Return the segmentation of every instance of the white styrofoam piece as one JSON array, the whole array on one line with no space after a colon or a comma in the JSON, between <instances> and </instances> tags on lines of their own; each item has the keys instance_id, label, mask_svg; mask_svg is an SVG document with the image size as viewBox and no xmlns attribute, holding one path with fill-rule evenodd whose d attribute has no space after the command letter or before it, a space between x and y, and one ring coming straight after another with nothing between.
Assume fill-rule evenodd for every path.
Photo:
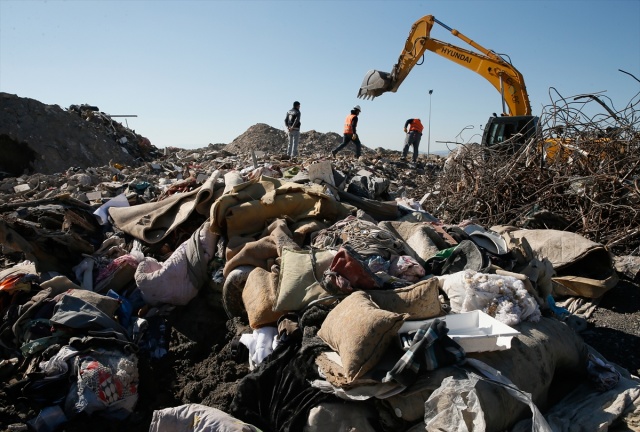
<instances>
[{"instance_id":1,"label":"white styrofoam piece","mask_svg":"<svg viewBox=\"0 0 640 432\"><path fill-rule=\"evenodd\" d=\"M511 347L511 338L521 333L506 324L500 322L482 311L474 311L456 314L451 314L436 318L445 322L448 329L449 329L448 336L461 345L466 352L476 352L505 350ZM416 330L426 323L431 323L435 318L428 320L406 321L399 330L399 334L406 333L413 330Z\"/></svg>"}]
</instances>

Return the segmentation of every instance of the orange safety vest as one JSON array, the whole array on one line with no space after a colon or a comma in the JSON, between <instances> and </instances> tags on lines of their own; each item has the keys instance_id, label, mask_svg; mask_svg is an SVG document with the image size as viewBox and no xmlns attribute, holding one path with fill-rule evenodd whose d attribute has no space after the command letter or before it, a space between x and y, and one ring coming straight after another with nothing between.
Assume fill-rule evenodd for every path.
<instances>
[{"instance_id":1,"label":"orange safety vest","mask_svg":"<svg viewBox=\"0 0 640 432\"><path fill-rule=\"evenodd\" d=\"M424 127L421 122L420 119L413 119L410 123L409 127L409 131L416 131L422 134Z\"/></svg>"},{"instance_id":2,"label":"orange safety vest","mask_svg":"<svg viewBox=\"0 0 640 432\"><path fill-rule=\"evenodd\" d=\"M344 127L343 133L346 134L353 134L352 122L354 117L357 115L351 114L346 117Z\"/></svg>"}]
</instances>

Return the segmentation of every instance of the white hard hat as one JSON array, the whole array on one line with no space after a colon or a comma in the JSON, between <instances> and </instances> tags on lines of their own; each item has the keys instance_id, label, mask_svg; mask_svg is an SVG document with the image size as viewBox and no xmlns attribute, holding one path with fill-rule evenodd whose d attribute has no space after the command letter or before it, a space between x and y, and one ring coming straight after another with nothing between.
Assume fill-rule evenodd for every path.
<instances>
[{"instance_id":1,"label":"white hard hat","mask_svg":"<svg viewBox=\"0 0 640 432\"><path fill-rule=\"evenodd\" d=\"M359 105L355 105L353 108L353 110L356 110L361 111L361 109Z\"/></svg>"}]
</instances>

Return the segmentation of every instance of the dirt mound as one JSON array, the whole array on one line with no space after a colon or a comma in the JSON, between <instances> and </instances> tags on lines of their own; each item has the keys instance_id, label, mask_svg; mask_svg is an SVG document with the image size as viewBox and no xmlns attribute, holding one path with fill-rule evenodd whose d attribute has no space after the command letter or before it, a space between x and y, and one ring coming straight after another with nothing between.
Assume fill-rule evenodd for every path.
<instances>
[{"instance_id":1,"label":"dirt mound","mask_svg":"<svg viewBox=\"0 0 640 432\"><path fill-rule=\"evenodd\" d=\"M92 106L84 105L79 106L75 105L65 110L56 105L47 105L35 100L6 93L0 93L0 145L3 153L0 162L0 170L11 176L35 173L51 174L64 171L71 166L83 168L106 165L112 160L125 165L136 165L136 159L145 159L155 151L149 140L135 133Z\"/></svg>"},{"instance_id":2,"label":"dirt mound","mask_svg":"<svg viewBox=\"0 0 640 432\"><path fill-rule=\"evenodd\" d=\"M253 150L261 151L272 154L286 154L288 140L287 135L284 130L278 129L263 123L259 123L252 126L225 147L225 151L232 153L244 153ZM311 156L317 154L327 155L337 146L342 142L342 136L334 132L322 133L313 130L305 132L301 132L300 136L299 151L300 156ZM374 153L371 149L363 146L363 153ZM348 146L344 152L353 151L353 146Z\"/></svg>"},{"instance_id":3,"label":"dirt mound","mask_svg":"<svg viewBox=\"0 0 640 432\"><path fill-rule=\"evenodd\" d=\"M0 143L3 153L0 162L0 178L34 173L51 174L62 172L71 167L84 168L103 166L113 162L129 166L134 166L160 158L160 152L144 137L129 129L92 105L72 105L66 110L57 105L48 105L36 100L7 93L0 93ZM229 144L221 143L213 146L233 154L249 153L253 149L273 155L285 155L288 141L286 132L261 122L250 127ZM342 140L342 136L334 132L323 133L312 130L300 134L299 153L301 157L327 156ZM353 146L348 146L342 154L348 155L354 152ZM372 150L363 145L363 154L374 154Z\"/></svg>"}]
</instances>

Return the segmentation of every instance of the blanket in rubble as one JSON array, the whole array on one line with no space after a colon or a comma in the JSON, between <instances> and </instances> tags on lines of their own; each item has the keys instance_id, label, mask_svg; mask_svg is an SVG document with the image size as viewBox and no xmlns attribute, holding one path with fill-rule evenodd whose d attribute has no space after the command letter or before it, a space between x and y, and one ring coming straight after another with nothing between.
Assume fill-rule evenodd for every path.
<instances>
[{"instance_id":1,"label":"blanket in rubble","mask_svg":"<svg viewBox=\"0 0 640 432\"><path fill-rule=\"evenodd\" d=\"M290 182L284 182L278 179L263 176L257 179L235 186L231 191L218 199L212 204L210 212L211 228L213 232L221 233L225 231L229 238L260 232L267 224L266 222L287 214L289 220L296 222L304 220L323 219L334 221L344 218L350 214L351 209L325 194L321 185L305 186Z\"/></svg>"}]
</instances>

